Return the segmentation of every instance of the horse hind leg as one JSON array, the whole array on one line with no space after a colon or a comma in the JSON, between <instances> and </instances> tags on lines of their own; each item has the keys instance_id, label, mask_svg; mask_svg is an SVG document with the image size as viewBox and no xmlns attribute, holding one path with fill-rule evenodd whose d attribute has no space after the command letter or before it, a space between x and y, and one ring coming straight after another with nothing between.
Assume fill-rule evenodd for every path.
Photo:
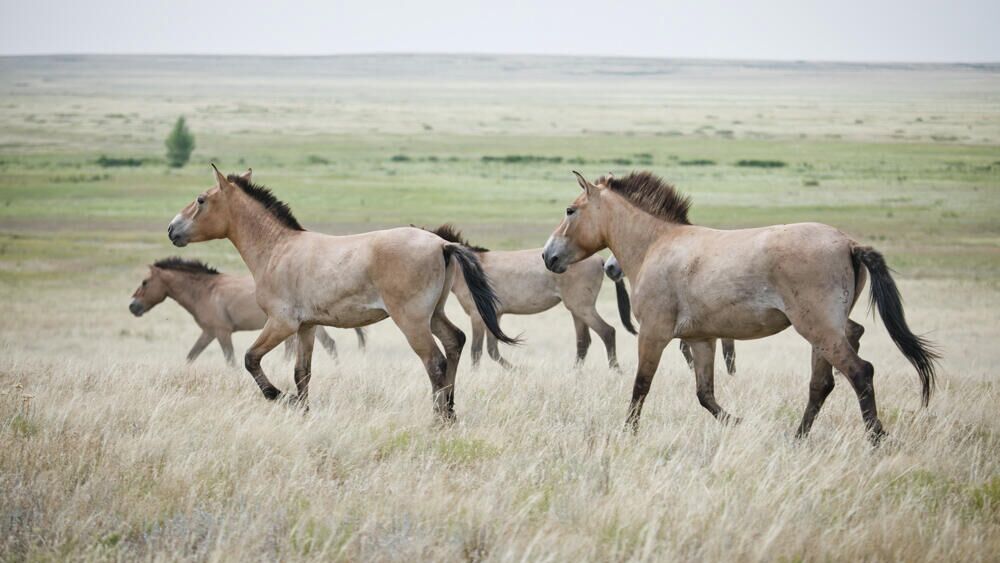
<instances>
[{"instance_id":1,"label":"horse hind leg","mask_svg":"<svg viewBox=\"0 0 1000 563\"><path fill-rule=\"evenodd\" d=\"M715 339L692 341L688 342L691 349L695 372L697 396L700 404L707 410L720 422L730 424L740 423L739 419L728 414L717 402L714 395L714 379Z\"/></svg>"},{"instance_id":2,"label":"horse hind leg","mask_svg":"<svg viewBox=\"0 0 1000 563\"><path fill-rule=\"evenodd\" d=\"M593 330L601 339L605 346L609 367L613 369L618 369L619 365L617 361L616 346L616 330L600 316L595 307L591 304L588 309L574 313L579 315L591 330Z\"/></svg>"},{"instance_id":3,"label":"horse hind leg","mask_svg":"<svg viewBox=\"0 0 1000 563\"><path fill-rule=\"evenodd\" d=\"M795 436L802 438L806 437L810 431L813 424L826 399L835 387L835 382L832 371L832 366L814 346L812 352L812 374L810 384L809 400L801 424ZM859 351L861 338L865 330L863 326L848 319L848 327L846 333L847 340L855 352Z\"/></svg>"},{"instance_id":4,"label":"horse hind leg","mask_svg":"<svg viewBox=\"0 0 1000 563\"><path fill-rule=\"evenodd\" d=\"M336 343L333 337L331 337L327 331L322 327L317 326L315 332L315 337L331 357L335 359L339 359L339 355Z\"/></svg>"},{"instance_id":5,"label":"horse hind leg","mask_svg":"<svg viewBox=\"0 0 1000 563\"><path fill-rule=\"evenodd\" d=\"M499 351L497 338L493 334L487 331L486 335L488 355L505 369L510 369L514 366L501 356ZM498 324L501 316L498 312L497 318Z\"/></svg>"},{"instance_id":6,"label":"horse hind leg","mask_svg":"<svg viewBox=\"0 0 1000 563\"><path fill-rule=\"evenodd\" d=\"M442 307L435 312L431 320L431 331L441 342L444 348L447 365L445 370L444 379L435 399L435 408L439 414L443 413L443 418L450 421L455 421L454 404L454 391L457 371L466 339L465 334L447 318Z\"/></svg>"},{"instance_id":7,"label":"horse hind leg","mask_svg":"<svg viewBox=\"0 0 1000 563\"><path fill-rule=\"evenodd\" d=\"M731 339L721 339L723 357L726 365L727 373L730 375L734 375L736 371L736 358L734 341Z\"/></svg>"},{"instance_id":8,"label":"horse hind leg","mask_svg":"<svg viewBox=\"0 0 1000 563\"><path fill-rule=\"evenodd\" d=\"M583 365L592 340L588 326L583 320L575 314L571 313L575 328L577 353L576 356L576 365Z\"/></svg>"},{"instance_id":9,"label":"horse hind leg","mask_svg":"<svg viewBox=\"0 0 1000 563\"><path fill-rule=\"evenodd\" d=\"M885 435L884 429L878 415L873 383L874 371L872 364L860 358L855 348L855 342L859 345L862 331L859 325L848 320L845 313L840 322L828 322L832 319L798 319L790 317L797 331L807 339L826 362L846 376L856 393L866 430L873 445L877 445ZM832 325L841 325L835 329Z\"/></svg>"}]
</instances>

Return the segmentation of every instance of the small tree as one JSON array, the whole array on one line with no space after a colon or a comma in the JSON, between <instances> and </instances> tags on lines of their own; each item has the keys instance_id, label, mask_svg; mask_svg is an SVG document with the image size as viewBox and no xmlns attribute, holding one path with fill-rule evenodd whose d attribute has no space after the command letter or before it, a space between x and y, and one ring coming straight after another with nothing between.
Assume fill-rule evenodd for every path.
<instances>
[{"instance_id":1,"label":"small tree","mask_svg":"<svg viewBox=\"0 0 1000 563\"><path fill-rule=\"evenodd\" d=\"M177 168L182 167L187 163L195 147L195 142L194 137L186 125L185 118L180 116L165 143L167 150L167 161L169 166Z\"/></svg>"}]
</instances>

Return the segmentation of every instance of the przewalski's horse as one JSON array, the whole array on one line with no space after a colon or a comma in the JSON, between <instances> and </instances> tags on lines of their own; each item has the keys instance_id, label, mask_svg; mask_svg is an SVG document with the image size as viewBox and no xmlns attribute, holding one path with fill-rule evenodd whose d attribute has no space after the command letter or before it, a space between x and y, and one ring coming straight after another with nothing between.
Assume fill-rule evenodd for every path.
<instances>
[{"instance_id":1,"label":"przewalski's horse","mask_svg":"<svg viewBox=\"0 0 1000 563\"><path fill-rule=\"evenodd\" d=\"M253 277L223 274L199 261L172 257L160 260L149 266L149 271L133 294L129 309L138 318L169 297L173 299L192 315L195 321L202 330L202 334L188 354L187 361L192 363L213 340L218 340L227 362L235 366L231 334L234 332L260 330L268 318L255 301ZM324 347L333 357L338 356L335 341L320 327L316 335ZM286 357L292 356L295 337L285 340ZM360 327L356 331L360 349L365 348L365 333Z\"/></svg>"},{"instance_id":2,"label":"przewalski's horse","mask_svg":"<svg viewBox=\"0 0 1000 563\"><path fill-rule=\"evenodd\" d=\"M597 312L595 305L603 280L602 271L603 259L598 255L573 265L562 274L550 273L538 259L539 249L508 251L491 251L482 247L470 245L452 225L443 225L432 231L445 240L460 244L476 253L497 294L498 300L496 311L498 320L504 314L527 315L541 313L562 302L572 315L577 337L577 363L583 363L591 342L589 330L596 332L605 346L610 367L617 368L615 330ZM473 338L471 348L473 364L477 365L481 356L485 326L475 307L473 297L465 281L456 277L452 289L462 307L471 318ZM490 357L506 369L512 365L500 355L495 337L487 334L487 347Z\"/></svg>"},{"instance_id":3,"label":"przewalski's horse","mask_svg":"<svg viewBox=\"0 0 1000 563\"><path fill-rule=\"evenodd\" d=\"M616 258L612 255L605 263L604 270L609 279L615 282L621 320L632 333L637 334L631 324L631 309L629 297L624 284L624 274ZM733 339L721 339L723 356L729 375L735 375L735 348ZM680 340L680 349L690 369L694 369L694 362L689 344L685 340Z\"/></svg>"},{"instance_id":4,"label":"przewalski's horse","mask_svg":"<svg viewBox=\"0 0 1000 563\"><path fill-rule=\"evenodd\" d=\"M190 203L169 223L168 236L180 248L191 242L228 238L240 253L256 283L256 300L268 316L264 329L244 357L246 367L267 399L278 399L282 393L270 383L260 366L261 358L286 338L297 333L299 337L295 376L299 403L307 402L315 324L347 328L363 327L391 316L421 360L431 381L435 412L444 419L454 419L454 379L466 336L445 317L444 308L456 269L460 269L475 297L476 305L488 329L502 342L515 342L498 328L495 308L496 296L473 251L417 228L399 228L346 236L332 236L304 230L287 207L266 188L251 183L249 173L225 177L215 168L215 184ZM445 354L439 350L435 337L444 345Z\"/></svg>"},{"instance_id":5,"label":"przewalski's horse","mask_svg":"<svg viewBox=\"0 0 1000 563\"><path fill-rule=\"evenodd\" d=\"M922 402L926 406L934 386L937 355L928 341L912 333L905 320L900 294L880 253L853 240L835 228L815 222L736 230L719 230L691 225L687 217L691 201L654 175L643 171L620 179L602 178L594 185L575 172L583 192L573 202L546 245L541 258L556 273L606 247L614 253L631 283L634 309L641 324L638 367L627 423L637 431L642 407L664 348L673 337L688 340L693 350L699 402L721 422L731 419L714 398L714 343L717 338L752 339L770 336L792 325L813 347L809 400L797 435L805 436L834 384L831 365L845 375L857 394L865 426L874 444L885 434L877 413L873 384L874 366L857 355L861 326L847 318L864 286L867 271L872 277L871 298L896 345L916 369L922 386Z\"/></svg>"}]
</instances>

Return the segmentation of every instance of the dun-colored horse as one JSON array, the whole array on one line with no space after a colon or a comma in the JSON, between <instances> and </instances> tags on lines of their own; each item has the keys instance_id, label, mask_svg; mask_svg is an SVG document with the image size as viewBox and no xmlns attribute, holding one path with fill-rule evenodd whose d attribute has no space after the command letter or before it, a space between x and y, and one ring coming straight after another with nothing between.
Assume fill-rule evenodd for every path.
<instances>
[{"instance_id":1,"label":"dun-colored horse","mask_svg":"<svg viewBox=\"0 0 1000 563\"><path fill-rule=\"evenodd\" d=\"M192 363L213 340L218 340L227 362L235 366L231 336L233 332L259 330L265 325L267 317L255 301L253 277L223 274L199 261L173 257L160 260L149 266L149 271L133 294L129 309L138 318L169 297L174 300L190 313L203 332L187 355L187 361ZM335 341L320 327L317 331L317 337L328 352L336 358L337 352ZM295 337L285 340L285 356L290 357L294 353ZM365 335L363 329L356 329L360 349L365 348Z\"/></svg>"},{"instance_id":2,"label":"dun-colored horse","mask_svg":"<svg viewBox=\"0 0 1000 563\"><path fill-rule=\"evenodd\" d=\"M797 435L806 436L834 384L832 367L844 374L856 392L865 426L874 444L885 434L877 410L873 384L874 366L857 355L862 328L848 317L864 286L867 272L872 277L871 298L896 346L915 367L921 383L923 404L927 404L934 386L937 354L926 340L912 333L906 322L900 295L881 254L832 227L815 222L736 230L717 230L689 224L690 200L652 174L643 171L620 179L602 178L594 185L577 173L577 180L583 191L567 209L563 219L546 244L541 258L550 270L558 272L604 248L610 248L632 284L633 307L640 322L638 366L627 423L637 431L642 408L664 348L673 337L688 340L693 352L699 402L720 421L732 420L714 399L714 343L717 338L750 339L766 337L792 326L813 346L809 399Z\"/></svg>"},{"instance_id":3,"label":"dun-colored horse","mask_svg":"<svg viewBox=\"0 0 1000 563\"><path fill-rule=\"evenodd\" d=\"M256 283L257 302L269 317L262 331L245 356L245 365L266 398L274 401L282 395L261 370L261 358L293 333L299 336L295 375L299 403L307 402L315 324L347 328L362 327L391 317L421 360L431 382L435 413L444 419L453 419L455 375L466 336L445 317L444 308L456 269L460 269L475 298L476 306L488 329L502 342L515 342L500 330L496 317L496 296L474 252L419 228L399 228L346 236L332 236L304 230L288 208L267 189L251 183L250 174L225 176L215 169L215 185L199 195L170 222L167 236L179 248L193 242L228 238L240 253ZM444 355L438 347L435 337L444 345Z\"/></svg>"},{"instance_id":4,"label":"dun-colored horse","mask_svg":"<svg viewBox=\"0 0 1000 563\"><path fill-rule=\"evenodd\" d=\"M629 297L624 285L624 274L616 258L612 255L605 263L604 270L609 279L616 283L617 295L621 320L634 335L635 331L631 324L631 310ZM721 339L723 356L729 376L735 374L735 348L733 339ZM689 345L686 341L680 340L680 349L690 369L694 369L693 356Z\"/></svg>"},{"instance_id":5,"label":"dun-colored horse","mask_svg":"<svg viewBox=\"0 0 1000 563\"><path fill-rule=\"evenodd\" d=\"M599 335L605 346L610 367L617 368L615 330L598 313L595 305L603 281L601 256L595 256L573 265L562 274L555 274L547 270L538 259L540 249L509 251L491 251L485 248L471 245L463 239L460 232L450 225L442 225L433 232L446 240L463 245L476 253L499 298L496 310L498 320L503 314L526 315L537 314L547 310L562 302L572 315L576 333L577 353L576 362L583 363L591 342L590 329ZM472 325L472 364L477 365L481 356L485 326L475 307L473 297L467 284L461 278L455 278L452 290L464 310L470 316ZM487 335L487 347L490 357L506 369L512 365L500 355L495 337Z\"/></svg>"}]
</instances>

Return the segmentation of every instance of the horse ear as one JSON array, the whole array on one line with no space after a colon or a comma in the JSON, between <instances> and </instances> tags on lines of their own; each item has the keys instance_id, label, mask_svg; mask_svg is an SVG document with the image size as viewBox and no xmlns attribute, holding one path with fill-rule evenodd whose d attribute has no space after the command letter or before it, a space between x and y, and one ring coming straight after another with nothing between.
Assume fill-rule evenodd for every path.
<instances>
[{"instance_id":1,"label":"horse ear","mask_svg":"<svg viewBox=\"0 0 1000 563\"><path fill-rule=\"evenodd\" d=\"M247 171L240 176L243 180L250 181L251 181L252 177L252 168L248 167Z\"/></svg>"},{"instance_id":2,"label":"horse ear","mask_svg":"<svg viewBox=\"0 0 1000 563\"><path fill-rule=\"evenodd\" d=\"M573 171L573 173L577 178L579 186L589 195L592 193L591 189L596 190L596 187L587 180L577 171Z\"/></svg>"},{"instance_id":3,"label":"horse ear","mask_svg":"<svg viewBox=\"0 0 1000 563\"><path fill-rule=\"evenodd\" d=\"M211 165L213 169L216 181L221 190L226 190L230 185L225 175L222 174L215 165L213 162Z\"/></svg>"}]
</instances>

